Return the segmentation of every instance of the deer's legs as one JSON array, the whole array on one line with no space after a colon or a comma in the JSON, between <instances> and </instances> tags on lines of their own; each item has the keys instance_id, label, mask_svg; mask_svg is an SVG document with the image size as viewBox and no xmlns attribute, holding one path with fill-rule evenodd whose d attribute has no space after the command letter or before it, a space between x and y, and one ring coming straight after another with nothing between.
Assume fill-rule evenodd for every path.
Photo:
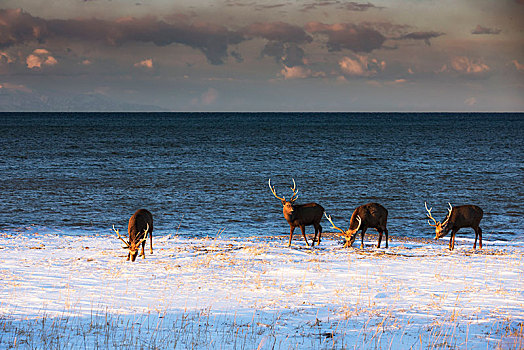
<instances>
[{"instance_id":1,"label":"deer's legs","mask_svg":"<svg viewBox=\"0 0 524 350\"><path fill-rule=\"evenodd\" d=\"M475 229L474 227L475 233L475 239L473 248L476 249L477 237L479 240L479 249L482 249L482 231L480 227L476 227Z\"/></svg>"},{"instance_id":2,"label":"deer's legs","mask_svg":"<svg viewBox=\"0 0 524 350\"><path fill-rule=\"evenodd\" d=\"M315 242L316 240L317 242L317 232L318 234L318 245L320 245L321 240L322 228L320 224L318 224L314 226L315 230L315 234L313 239L312 246L314 246Z\"/></svg>"},{"instance_id":3,"label":"deer's legs","mask_svg":"<svg viewBox=\"0 0 524 350\"><path fill-rule=\"evenodd\" d=\"M292 246L291 245L293 234L295 227L290 225L290 234L288 247Z\"/></svg>"},{"instance_id":4,"label":"deer's legs","mask_svg":"<svg viewBox=\"0 0 524 350\"><path fill-rule=\"evenodd\" d=\"M365 248L364 247L364 236L367 229L365 226L363 229L362 227L361 234L361 249Z\"/></svg>"},{"instance_id":5,"label":"deer's legs","mask_svg":"<svg viewBox=\"0 0 524 350\"><path fill-rule=\"evenodd\" d=\"M149 234L150 238L150 254L153 254L153 246L152 239L152 235L151 233Z\"/></svg>"},{"instance_id":6,"label":"deer's legs","mask_svg":"<svg viewBox=\"0 0 524 350\"><path fill-rule=\"evenodd\" d=\"M455 235L457 231L453 229L451 233L449 244L449 249L451 252L454 248L455 239Z\"/></svg>"},{"instance_id":7,"label":"deer's legs","mask_svg":"<svg viewBox=\"0 0 524 350\"><path fill-rule=\"evenodd\" d=\"M142 256L145 260L145 254L144 250L145 246L145 242L146 241L142 242L141 253Z\"/></svg>"},{"instance_id":8,"label":"deer's legs","mask_svg":"<svg viewBox=\"0 0 524 350\"><path fill-rule=\"evenodd\" d=\"M306 247L307 245L309 248L309 244L306 236L305 229L305 225L301 225L300 228L302 232L303 237L306 243ZM313 244L314 246L314 242L313 240Z\"/></svg>"},{"instance_id":9,"label":"deer's legs","mask_svg":"<svg viewBox=\"0 0 524 350\"><path fill-rule=\"evenodd\" d=\"M482 249L482 231L480 227L478 227L479 235L479 249Z\"/></svg>"},{"instance_id":10,"label":"deer's legs","mask_svg":"<svg viewBox=\"0 0 524 350\"><path fill-rule=\"evenodd\" d=\"M376 228L377 232L379 233L378 240L377 248L380 248L381 243L383 234L384 232L385 234L386 245L385 248L388 248L388 232L387 228L381 229L383 228Z\"/></svg>"}]
</instances>

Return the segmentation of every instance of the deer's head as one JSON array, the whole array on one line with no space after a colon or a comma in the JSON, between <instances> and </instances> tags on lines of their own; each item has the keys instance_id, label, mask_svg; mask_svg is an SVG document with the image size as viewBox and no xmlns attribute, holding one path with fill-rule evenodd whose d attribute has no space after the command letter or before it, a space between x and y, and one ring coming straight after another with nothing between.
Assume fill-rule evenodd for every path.
<instances>
[{"instance_id":1,"label":"deer's head","mask_svg":"<svg viewBox=\"0 0 524 350\"><path fill-rule=\"evenodd\" d=\"M276 198L280 199L283 206L283 211L285 215L287 215L292 216L294 211L294 203L298 197L298 189L296 188L296 184L293 178L293 187L290 188L293 192L293 193L292 197L288 200L285 199L285 197L279 197L276 193L274 186L271 186L270 179L269 179L268 183L269 187L273 194Z\"/></svg>"},{"instance_id":2,"label":"deer's head","mask_svg":"<svg viewBox=\"0 0 524 350\"><path fill-rule=\"evenodd\" d=\"M450 203L448 203L449 207L448 211L448 215L443 223L439 222L438 222L432 217L431 212L432 208L428 208L426 202L425 203L425 207L428 213L429 214L426 214L429 219L433 220L434 224L432 224L428 219L428 224L433 227L435 227L435 240L439 240L438 239L445 236L449 231L451 227L449 224L449 221L451 217L451 213L453 208Z\"/></svg>"},{"instance_id":3,"label":"deer's head","mask_svg":"<svg viewBox=\"0 0 524 350\"><path fill-rule=\"evenodd\" d=\"M333 229L335 229L341 232L342 234L341 236L347 239L350 243L351 246L355 239L355 234L359 229L361 225L362 221L362 220L358 214L355 218L358 223L358 226L352 230L349 226L347 230L344 230L334 225L333 221L332 220L331 215L328 216L325 212L324 215L326 218L331 224Z\"/></svg>"},{"instance_id":4,"label":"deer's head","mask_svg":"<svg viewBox=\"0 0 524 350\"><path fill-rule=\"evenodd\" d=\"M144 232L143 237L142 239L137 239L133 241L130 240L128 241L121 237L118 230L116 230L113 224L113 229L116 233L118 238L124 243L123 249L127 249L129 252L129 257L133 263L135 261L141 244L147 239L149 228L149 224L147 224L147 228ZM140 235L135 236L140 238Z\"/></svg>"}]
</instances>

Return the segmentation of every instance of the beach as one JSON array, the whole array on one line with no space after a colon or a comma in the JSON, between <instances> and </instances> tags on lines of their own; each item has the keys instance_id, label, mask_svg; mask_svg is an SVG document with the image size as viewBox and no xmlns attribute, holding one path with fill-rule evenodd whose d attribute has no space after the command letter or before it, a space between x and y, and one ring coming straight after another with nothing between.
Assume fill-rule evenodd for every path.
<instances>
[{"instance_id":1,"label":"beach","mask_svg":"<svg viewBox=\"0 0 524 350\"><path fill-rule=\"evenodd\" d=\"M147 245L145 259L139 258L133 263L126 260L127 252L116 237L108 232L88 236L62 235L31 231L20 231L0 234L0 302L0 348L41 349L46 348L231 349L520 349L524 347L524 246L522 242L484 241L484 250L472 250L472 235L458 235L454 251L448 251L448 237L437 241L390 236L390 249L376 249L376 235L366 235L364 250L359 248L359 240L348 250L335 235L325 234L321 245L309 249L297 234L291 247L287 247L287 236L232 237L225 235L195 238L173 235L154 237L152 256Z\"/></svg>"}]
</instances>

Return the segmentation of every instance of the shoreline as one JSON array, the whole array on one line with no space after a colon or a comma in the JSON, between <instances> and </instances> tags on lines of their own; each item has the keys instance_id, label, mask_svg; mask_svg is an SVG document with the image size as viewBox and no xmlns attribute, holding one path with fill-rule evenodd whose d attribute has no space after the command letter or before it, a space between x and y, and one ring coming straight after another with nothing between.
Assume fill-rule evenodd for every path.
<instances>
[{"instance_id":1,"label":"shoreline","mask_svg":"<svg viewBox=\"0 0 524 350\"><path fill-rule=\"evenodd\" d=\"M64 236L41 234L0 234L0 276L5 283L0 288L0 347L12 348L45 347L131 348L136 346L149 347L275 349L304 348L320 349L327 348L401 349L410 348L487 348L518 349L524 345L524 245L512 246L488 245L482 250L473 251L470 242L460 242L451 253L447 248L448 241L406 240L391 236L389 249L375 249L376 238L371 234L365 236L366 248L345 249L335 235L324 234L321 245L310 250L296 234L291 248L286 247L289 235L191 238L180 236L160 236L153 240L154 254L150 255L146 244L146 259L139 258L133 263L125 261L126 253L113 236Z\"/></svg>"}]
</instances>

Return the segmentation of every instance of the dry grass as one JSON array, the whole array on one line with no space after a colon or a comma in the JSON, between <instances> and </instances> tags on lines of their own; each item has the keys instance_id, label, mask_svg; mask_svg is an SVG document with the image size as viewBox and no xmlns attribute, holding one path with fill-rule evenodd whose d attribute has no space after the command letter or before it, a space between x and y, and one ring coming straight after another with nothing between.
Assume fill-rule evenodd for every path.
<instances>
[{"instance_id":1,"label":"dry grass","mask_svg":"<svg viewBox=\"0 0 524 350\"><path fill-rule=\"evenodd\" d=\"M521 349L524 345L523 325L524 321L523 285L507 282L524 280L524 259L521 251L488 248L480 252L461 247L452 253L439 245L428 247L401 242L393 243L389 250L371 248L372 238L365 249L342 249L338 243L325 239L320 247L308 250L299 239L291 249L285 248L287 238L225 239L210 238L189 240L177 237L160 239L155 244L155 254L133 264L124 261L125 255L118 246L96 246L99 240L19 238L17 255L7 255L11 238L6 237L0 244L7 248L0 251L5 261L0 273L5 283L0 289L0 348L13 349L71 348L160 349L168 348L229 349L471 349ZM41 271L34 271L34 259L41 262ZM37 306L38 310L30 309L26 304Z\"/></svg>"}]
</instances>

